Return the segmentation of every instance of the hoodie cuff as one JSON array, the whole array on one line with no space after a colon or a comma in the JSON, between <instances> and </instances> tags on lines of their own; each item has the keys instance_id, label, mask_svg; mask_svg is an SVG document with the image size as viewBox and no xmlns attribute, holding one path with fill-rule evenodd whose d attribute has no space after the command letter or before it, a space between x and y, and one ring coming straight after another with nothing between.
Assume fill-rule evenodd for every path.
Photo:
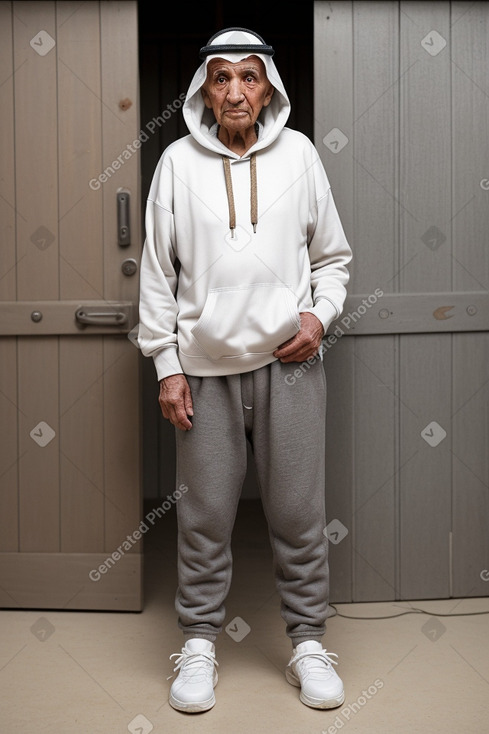
<instances>
[{"instance_id":1,"label":"hoodie cuff","mask_svg":"<svg viewBox=\"0 0 489 734\"><path fill-rule=\"evenodd\" d=\"M339 314L337 309L332 302L325 298L321 298L315 306L309 309L305 309L305 312L309 312L316 316L319 319L323 326L324 331L324 335L326 335L328 329L332 322L338 318Z\"/></svg>"},{"instance_id":2,"label":"hoodie cuff","mask_svg":"<svg viewBox=\"0 0 489 734\"><path fill-rule=\"evenodd\" d=\"M157 354L153 355L153 359L157 375L158 382L159 381L174 374L183 374L183 371L177 355L177 347L166 347Z\"/></svg>"}]
</instances>

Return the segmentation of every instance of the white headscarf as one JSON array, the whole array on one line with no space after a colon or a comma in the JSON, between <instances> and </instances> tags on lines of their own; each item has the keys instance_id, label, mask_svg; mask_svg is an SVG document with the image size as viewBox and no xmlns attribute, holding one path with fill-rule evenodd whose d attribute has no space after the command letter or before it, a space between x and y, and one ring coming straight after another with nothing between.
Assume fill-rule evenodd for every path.
<instances>
[{"instance_id":1,"label":"white headscarf","mask_svg":"<svg viewBox=\"0 0 489 734\"><path fill-rule=\"evenodd\" d=\"M214 35L206 46L199 51L203 62L195 73L189 87L182 112L190 132L202 145L221 151L222 144L217 141L215 145L209 145L210 129L215 123L214 113L206 107L202 98L201 89L207 78L207 64L211 59L220 58L235 63L254 55L263 61L267 76L275 91L270 104L262 110L258 119L263 126L259 140L252 148L256 150L270 144L278 135L283 128L290 114L290 103L282 81L272 58L274 52L271 46L266 45L262 38L252 31L240 28L228 28Z\"/></svg>"}]
</instances>

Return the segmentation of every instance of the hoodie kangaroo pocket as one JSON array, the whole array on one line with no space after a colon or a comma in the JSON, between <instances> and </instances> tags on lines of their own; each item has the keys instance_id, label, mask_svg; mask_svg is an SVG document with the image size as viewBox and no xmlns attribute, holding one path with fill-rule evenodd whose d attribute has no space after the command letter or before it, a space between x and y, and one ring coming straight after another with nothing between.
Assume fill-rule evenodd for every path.
<instances>
[{"instance_id":1,"label":"hoodie kangaroo pocket","mask_svg":"<svg viewBox=\"0 0 489 734\"><path fill-rule=\"evenodd\" d=\"M194 338L210 359L214 360L237 357L247 354L271 353L282 343L296 334L300 328L300 319L295 296L287 285L262 283L252 285L211 289L208 294L201 316L191 331Z\"/></svg>"}]
</instances>

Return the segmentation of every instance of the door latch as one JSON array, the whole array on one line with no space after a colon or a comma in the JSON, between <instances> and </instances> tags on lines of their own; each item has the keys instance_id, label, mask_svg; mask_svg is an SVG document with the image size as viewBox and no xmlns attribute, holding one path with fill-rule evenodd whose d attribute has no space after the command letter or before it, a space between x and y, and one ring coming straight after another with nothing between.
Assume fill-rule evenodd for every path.
<instances>
[{"instance_id":1,"label":"door latch","mask_svg":"<svg viewBox=\"0 0 489 734\"><path fill-rule=\"evenodd\" d=\"M91 325L107 327L108 326L117 327L124 326L128 321L128 313L116 307L112 308L92 307L79 307L74 314L77 322L84 325Z\"/></svg>"},{"instance_id":2,"label":"door latch","mask_svg":"<svg viewBox=\"0 0 489 734\"><path fill-rule=\"evenodd\" d=\"M118 245L121 247L126 247L130 245L130 225L129 214L130 194L126 191L119 191L117 194L117 219Z\"/></svg>"}]
</instances>

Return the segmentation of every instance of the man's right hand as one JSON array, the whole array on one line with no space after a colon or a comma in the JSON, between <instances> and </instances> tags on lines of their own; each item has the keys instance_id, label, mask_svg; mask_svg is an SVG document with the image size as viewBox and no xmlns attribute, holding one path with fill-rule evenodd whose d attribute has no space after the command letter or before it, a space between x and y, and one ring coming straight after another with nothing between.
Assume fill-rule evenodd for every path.
<instances>
[{"instance_id":1,"label":"man's right hand","mask_svg":"<svg viewBox=\"0 0 489 734\"><path fill-rule=\"evenodd\" d=\"M161 380L160 385L159 402L163 416L179 429L186 431L192 429L192 424L188 417L193 415L193 408L190 387L184 374L175 374Z\"/></svg>"}]
</instances>

